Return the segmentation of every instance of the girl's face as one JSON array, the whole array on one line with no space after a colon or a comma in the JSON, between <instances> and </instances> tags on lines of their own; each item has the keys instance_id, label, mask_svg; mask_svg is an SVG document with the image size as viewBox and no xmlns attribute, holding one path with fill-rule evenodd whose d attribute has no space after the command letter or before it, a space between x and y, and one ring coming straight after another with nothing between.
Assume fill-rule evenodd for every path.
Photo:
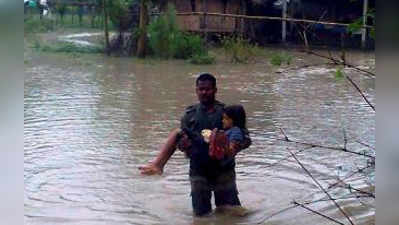
<instances>
[{"instance_id":1,"label":"girl's face","mask_svg":"<svg viewBox=\"0 0 399 225\"><path fill-rule=\"evenodd\" d=\"M228 129L232 128L233 126L233 120L228 116L224 113L223 114L223 121L222 119L223 125L223 129L227 130Z\"/></svg>"}]
</instances>

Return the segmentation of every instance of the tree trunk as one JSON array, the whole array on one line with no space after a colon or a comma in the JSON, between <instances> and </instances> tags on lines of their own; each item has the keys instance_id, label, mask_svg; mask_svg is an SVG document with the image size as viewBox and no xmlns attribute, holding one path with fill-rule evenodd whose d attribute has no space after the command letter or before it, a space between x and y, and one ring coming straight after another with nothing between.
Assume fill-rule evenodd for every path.
<instances>
[{"instance_id":1,"label":"tree trunk","mask_svg":"<svg viewBox=\"0 0 399 225\"><path fill-rule=\"evenodd\" d=\"M80 28L81 27L83 22L83 7L81 6L80 5L78 10L79 24Z\"/></svg>"},{"instance_id":2,"label":"tree trunk","mask_svg":"<svg viewBox=\"0 0 399 225\"><path fill-rule=\"evenodd\" d=\"M139 32L139 36L137 44L137 56L140 57L145 57L146 43L147 31L148 15L147 0L141 0L140 9L140 13Z\"/></svg>"},{"instance_id":3,"label":"tree trunk","mask_svg":"<svg viewBox=\"0 0 399 225\"><path fill-rule=\"evenodd\" d=\"M104 22L104 26L105 42L105 50L107 55L109 56L110 54L110 48L109 39L108 22L108 13L106 1L108 0L103 0L103 6Z\"/></svg>"}]
</instances>

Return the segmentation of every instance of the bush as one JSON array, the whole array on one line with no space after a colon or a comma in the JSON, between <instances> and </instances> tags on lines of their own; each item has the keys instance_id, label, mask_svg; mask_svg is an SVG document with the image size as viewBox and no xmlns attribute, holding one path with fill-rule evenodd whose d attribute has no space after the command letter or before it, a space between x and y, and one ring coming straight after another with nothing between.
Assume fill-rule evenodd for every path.
<instances>
[{"instance_id":1,"label":"bush","mask_svg":"<svg viewBox=\"0 0 399 225\"><path fill-rule=\"evenodd\" d=\"M65 43L54 47L46 46L43 47L49 47L46 49L42 48L43 51L55 52L74 53L102 53L104 52L103 48L99 47L89 46L78 46L74 44L70 43Z\"/></svg>"},{"instance_id":2,"label":"bush","mask_svg":"<svg viewBox=\"0 0 399 225\"><path fill-rule=\"evenodd\" d=\"M171 43L171 52L173 53L173 57L175 58L182 59L187 59L192 57L195 55L203 55L207 54L207 50L203 47L205 43L203 42L202 38L198 35L194 35L181 32L178 32L175 37L173 41Z\"/></svg>"},{"instance_id":3,"label":"bush","mask_svg":"<svg viewBox=\"0 0 399 225\"><path fill-rule=\"evenodd\" d=\"M37 39L35 39L32 46L31 47L39 51L46 52L50 52L61 53L59 52L66 53L102 53L104 52L103 48L99 47L91 46L78 46L74 44L70 43L64 43L56 45L46 45Z\"/></svg>"},{"instance_id":4,"label":"bush","mask_svg":"<svg viewBox=\"0 0 399 225\"><path fill-rule=\"evenodd\" d=\"M290 65L292 61L293 57L292 55L289 55L285 53L277 53L279 54L274 54L271 56L270 63L275 66L280 66L284 63L287 63L285 64Z\"/></svg>"},{"instance_id":5,"label":"bush","mask_svg":"<svg viewBox=\"0 0 399 225\"><path fill-rule=\"evenodd\" d=\"M234 63L247 63L255 59L256 55L260 52L258 46L253 44L249 43L249 41L241 37L225 37L222 41L222 45L225 52L226 56L230 57L230 61Z\"/></svg>"},{"instance_id":6,"label":"bush","mask_svg":"<svg viewBox=\"0 0 399 225\"><path fill-rule=\"evenodd\" d=\"M213 64L215 61L215 57L211 56L207 54L204 54L200 55L193 55L189 60L190 63L195 64Z\"/></svg>"},{"instance_id":7,"label":"bush","mask_svg":"<svg viewBox=\"0 0 399 225\"><path fill-rule=\"evenodd\" d=\"M31 33L36 33L52 31L55 29L54 22L48 18L36 19L32 17L27 19L24 22L24 32L28 34Z\"/></svg>"},{"instance_id":8,"label":"bush","mask_svg":"<svg viewBox=\"0 0 399 225\"><path fill-rule=\"evenodd\" d=\"M168 58L189 59L195 55L200 56L207 55L207 51L204 47L204 43L201 37L193 34L185 33L179 30L176 21L176 12L173 6L169 4L168 12L160 17L156 19L148 26L149 38L149 43L151 50L155 56L163 58Z\"/></svg>"},{"instance_id":9,"label":"bush","mask_svg":"<svg viewBox=\"0 0 399 225\"><path fill-rule=\"evenodd\" d=\"M173 41L176 42L176 40L181 39L181 37L179 37L179 33L176 22L175 9L170 6L168 12L160 17L155 19L154 21L150 23L148 27L149 39L149 44L151 49L156 56L163 58L168 58L173 57L175 49L177 48L175 43L175 47L173 49Z\"/></svg>"}]
</instances>

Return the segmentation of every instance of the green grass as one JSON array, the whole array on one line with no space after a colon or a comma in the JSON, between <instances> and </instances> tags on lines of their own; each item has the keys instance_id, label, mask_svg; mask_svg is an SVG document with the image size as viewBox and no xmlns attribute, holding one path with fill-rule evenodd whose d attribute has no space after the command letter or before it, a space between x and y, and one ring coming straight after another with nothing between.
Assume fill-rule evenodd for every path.
<instances>
[{"instance_id":1,"label":"green grass","mask_svg":"<svg viewBox=\"0 0 399 225\"><path fill-rule=\"evenodd\" d=\"M256 45L252 44L247 40L241 37L225 37L222 41L222 46L225 52L225 55L230 58L230 61L234 63L248 63L255 60L256 56L257 56L261 54L261 52L260 48Z\"/></svg>"},{"instance_id":2,"label":"green grass","mask_svg":"<svg viewBox=\"0 0 399 225\"><path fill-rule=\"evenodd\" d=\"M215 57L211 56L207 54L204 54L200 55L195 55L191 57L188 61L193 64L201 65L206 64L211 64L215 63Z\"/></svg>"},{"instance_id":3,"label":"green grass","mask_svg":"<svg viewBox=\"0 0 399 225\"><path fill-rule=\"evenodd\" d=\"M24 21L24 31L26 34L37 33L42 33L51 31L55 30L56 27L54 21L52 20L43 18L42 20L28 17Z\"/></svg>"},{"instance_id":4,"label":"green grass","mask_svg":"<svg viewBox=\"0 0 399 225\"><path fill-rule=\"evenodd\" d=\"M335 73L335 79L338 80L342 80L344 77L344 73L342 68L338 68Z\"/></svg>"},{"instance_id":5,"label":"green grass","mask_svg":"<svg viewBox=\"0 0 399 225\"><path fill-rule=\"evenodd\" d=\"M101 47L87 46L80 46L70 43L62 43L51 45L49 45L45 44L37 39L33 40L32 48L38 51L44 52L63 53L84 53L88 54L103 53L104 51L105 50Z\"/></svg>"},{"instance_id":6,"label":"green grass","mask_svg":"<svg viewBox=\"0 0 399 225\"><path fill-rule=\"evenodd\" d=\"M270 63L275 66L280 66L285 63L286 65L290 65L292 61L293 57L293 56L288 54L284 52L282 53L276 53L272 54L270 59Z\"/></svg>"},{"instance_id":7,"label":"green grass","mask_svg":"<svg viewBox=\"0 0 399 225\"><path fill-rule=\"evenodd\" d=\"M82 24L79 23L79 18L76 14L72 21L72 16L68 14L64 16L63 21L58 14L53 14L51 19L44 17L41 20L38 14L25 14L24 25L25 33L43 33L56 30L67 28L80 28L91 29L93 28L102 29L102 19L101 14L97 16L93 25L91 23L91 15L84 15L82 18ZM112 31L117 30L110 20L109 22L109 30Z\"/></svg>"}]
</instances>

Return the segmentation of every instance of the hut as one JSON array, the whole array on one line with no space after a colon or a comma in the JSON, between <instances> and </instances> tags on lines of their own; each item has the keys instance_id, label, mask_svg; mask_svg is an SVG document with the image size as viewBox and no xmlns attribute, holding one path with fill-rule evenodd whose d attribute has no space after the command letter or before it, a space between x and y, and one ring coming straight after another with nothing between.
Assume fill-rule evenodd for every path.
<instances>
[{"instance_id":1,"label":"hut","mask_svg":"<svg viewBox=\"0 0 399 225\"><path fill-rule=\"evenodd\" d=\"M238 18L226 17L215 15L194 14L194 12L216 13L225 14L246 15L247 11L247 1L243 0L169 0L164 2L163 7L161 7L161 11L166 10L166 4L172 4L175 6L177 14L177 21L178 25L182 30L196 32L224 33L243 32L245 28L245 24L242 18ZM185 14L178 14L183 13Z\"/></svg>"},{"instance_id":2,"label":"hut","mask_svg":"<svg viewBox=\"0 0 399 225\"><path fill-rule=\"evenodd\" d=\"M375 0L275 0L252 0L248 6L247 14L251 16L265 16L301 19L347 24L349 24L360 18L366 18L365 15L368 9L375 8ZM247 23L250 38L262 44L277 42L303 43L306 39L311 45L327 45L342 46L346 45L356 47L360 44L365 45L366 41L372 44L372 40L366 37L367 35L366 31L359 32L353 36L349 35L345 26L332 24L328 25L323 24L274 20L252 20ZM373 23L370 19L364 21L364 25Z\"/></svg>"}]
</instances>

